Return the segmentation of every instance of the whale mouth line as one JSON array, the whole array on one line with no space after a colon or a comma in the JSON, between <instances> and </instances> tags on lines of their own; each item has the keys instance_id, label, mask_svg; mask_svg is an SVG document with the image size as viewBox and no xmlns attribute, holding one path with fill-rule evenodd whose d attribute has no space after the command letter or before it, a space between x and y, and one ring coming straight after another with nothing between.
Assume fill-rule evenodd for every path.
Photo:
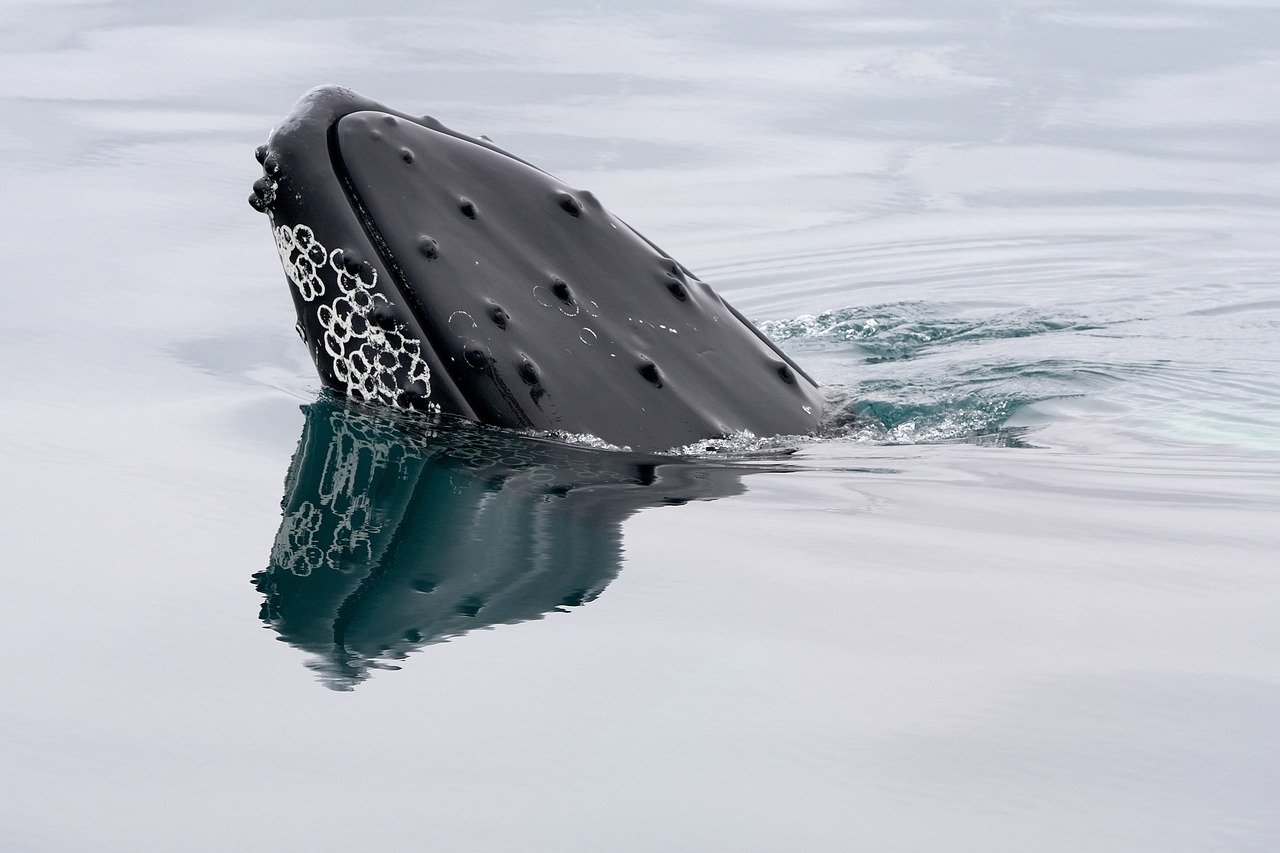
<instances>
[{"instance_id":1,"label":"whale mouth line","mask_svg":"<svg viewBox=\"0 0 1280 853\"><path fill-rule=\"evenodd\" d=\"M357 188L344 159L339 140L339 124L344 116L337 116L326 129L326 144L331 166L346 199L378 259L389 274L392 285L423 333L424 343L436 353L443 368L445 347L429 321L430 313L420 299ZM464 384L454 381L445 368L444 373L458 398L474 411L481 405L475 394L468 394ZM532 429L535 425L518 405L511 405L512 412L522 428ZM513 396L504 384L499 382L499 390L505 398Z\"/></svg>"}]
</instances>

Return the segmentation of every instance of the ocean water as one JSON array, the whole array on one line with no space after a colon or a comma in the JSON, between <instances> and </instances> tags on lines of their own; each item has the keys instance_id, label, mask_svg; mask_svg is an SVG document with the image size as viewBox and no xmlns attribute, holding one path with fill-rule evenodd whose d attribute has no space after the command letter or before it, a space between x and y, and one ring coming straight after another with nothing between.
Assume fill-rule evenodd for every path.
<instances>
[{"instance_id":1,"label":"ocean water","mask_svg":"<svg viewBox=\"0 0 1280 853\"><path fill-rule=\"evenodd\" d=\"M1280 843L1280 154L1280 8L1264 0L897 3L823 0L614 4L489 2L417 4L69 2L0 2L0 177L4 247L0 445L3 544L0 848L9 849L675 849L1272 850ZM264 220L247 206L254 148L303 90L331 81L496 142L587 190L706 279L828 387L833 413L823 436L719 441L652 458L453 424L433 428L351 408L319 392Z\"/></svg>"}]
</instances>

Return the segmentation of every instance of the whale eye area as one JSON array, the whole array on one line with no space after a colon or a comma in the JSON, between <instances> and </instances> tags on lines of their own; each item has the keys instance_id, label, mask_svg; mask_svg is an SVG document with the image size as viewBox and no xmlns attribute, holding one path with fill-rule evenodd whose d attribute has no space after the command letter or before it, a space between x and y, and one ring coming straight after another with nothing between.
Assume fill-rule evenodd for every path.
<instances>
[{"instance_id":1,"label":"whale eye area","mask_svg":"<svg viewBox=\"0 0 1280 853\"><path fill-rule=\"evenodd\" d=\"M412 164L415 158L413 153L408 147L402 147L400 150L400 157L403 162L407 164Z\"/></svg>"},{"instance_id":2,"label":"whale eye area","mask_svg":"<svg viewBox=\"0 0 1280 853\"><path fill-rule=\"evenodd\" d=\"M651 384L658 388L663 387L662 377L656 365L652 361L644 360L638 365L637 370L642 377Z\"/></svg>"},{"instance_id":3,"label":"whale eye area","mask_svg":"<svg viewBox=\"0 0 1280 853\"><path fill-rule=\"evenodd\" d=\"M428 236L424 235L420 237L417 245L418 251L421 255L429 260L435 260L439 255L439 250L438 241Z\"/></svg>"},{"instance_id":4,"label":"whale eye area","mask_svg":"<svg viewBox=\"0 0 1280 853\"><path fill-rule=\"evenodd\" d=\"M458 210L465 216L470 219L476 219L478 214L478 210L474 202L466 198L462 198L459 203Z\"/></svg>"},{"instance_id":5,"label":"whale eye area","mask_svg":"<svg viewBox=\"0 0 1280 853\"><path fill-rule=\"evenodd\" d=\"M793 385L797 382L794 373L788 365L783 364L777 367L777 375L785 382Z\"/></svg>"},{"instance_id":6,"label":"whale eye area","mask_svg":"<svg viewBox=\"0 0 1280 853\"><path fill-rule=\"evenodd\" d=\"M688 301L688 293L687 289L683 283L678 281L667 281L667 289L675 298L682 302Z\"/></svg>"},{"instance_id":7,"label":"whale eye area","mask_svg":"<svg viewBox=\"0 0 1280 853\"><path fill-rule=\"evenodd\" d=\"M509 316L505 310L500 306L494 305L489 308L488 314L491 320L499 329L506 329L509 322Z\"/></svg>"}]
</instances>

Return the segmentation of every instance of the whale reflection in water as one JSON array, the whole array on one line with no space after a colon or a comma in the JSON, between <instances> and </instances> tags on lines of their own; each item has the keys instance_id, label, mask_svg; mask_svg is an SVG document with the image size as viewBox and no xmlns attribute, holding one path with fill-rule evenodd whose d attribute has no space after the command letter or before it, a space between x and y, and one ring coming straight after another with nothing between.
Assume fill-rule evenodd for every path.
<instances>
[{"instance_id":1,"label":"whale reflection in water","mask_svg":"<svg viewBox=\"0 0 1280 853\"><path fill-rule=\"evenodd\" d=\"M396 420L324 398L304 408L306 423L286 481L282 521L267 567L252 578L264 598L260 617L288 643L315 656L309 665L331 689L350 690L377 669L398 669L393 662L422 647L484 627L538 619L547 613L583 604L598 596L621 569L621 523L640 508L719 498L743 492L742 475L762 468L600 450L532 439L471 424Z\"/></svg>"}]
</instances>

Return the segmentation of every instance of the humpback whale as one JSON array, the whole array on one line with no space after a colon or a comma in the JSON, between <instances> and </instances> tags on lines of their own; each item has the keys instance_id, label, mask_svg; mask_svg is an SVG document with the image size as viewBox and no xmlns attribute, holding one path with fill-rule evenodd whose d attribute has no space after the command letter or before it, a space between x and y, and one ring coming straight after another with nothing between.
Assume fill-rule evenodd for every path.
<instances>
[{"instance_id":1,"label":"humpback whale","mask_svg":"<svg viewBox=\"0 0 1280 853\"><path fill-rule=\"evenodd\" d=\"M266 568L252 578L263 599L259 616L284 641L309 654L308 665L329 688L346 691L424 647L487 627L536 620L595 600L622 567L622 522L641 508L729 497L744 492L743 477L753 472L789 470L781 465L710 464L675 457L604 451L525 437L448 418L435 423L342 403L326 396L305 407L305 426L286 479L281 522Z\"/></svg>"},{"instance_id":2,"label":"humpback whale","mask_svg":"<svg viewBox=\"0 0 1280 853\"><path fill-rule=\"evenodd\" d=\"M267 214L297 312L297 328L325 387L359 402L452 416L513 429L590 435L638 451L659 451L745 430L760 436L812 432L822 416L823 398L815 382L706 283L602 206L592 193L573 187L482 138L459 133L428 116L409 116L337 86L321 86L304 95L255 153L264 173L254 184L250 205Z\"/></svg>"}]
</instances>

